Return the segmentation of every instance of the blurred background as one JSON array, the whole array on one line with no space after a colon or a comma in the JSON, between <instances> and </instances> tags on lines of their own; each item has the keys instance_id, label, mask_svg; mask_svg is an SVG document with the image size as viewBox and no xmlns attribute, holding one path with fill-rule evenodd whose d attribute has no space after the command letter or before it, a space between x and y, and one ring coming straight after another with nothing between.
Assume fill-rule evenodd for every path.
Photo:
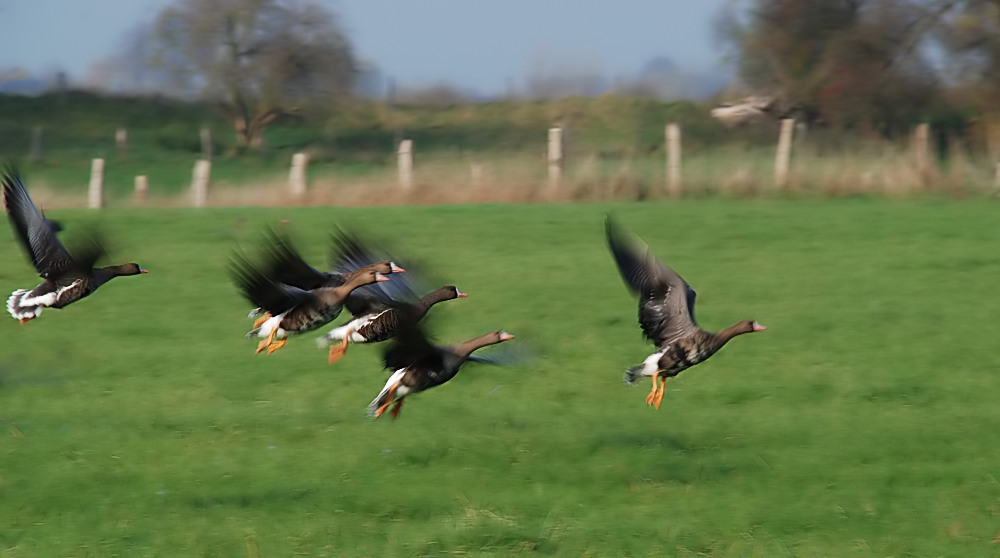
<instances>
[{"instance_id":1,"label":"blurred background","mask_svg":"<svg viewBox=\"0 0 1000 558\"><path fill-rule=\"evenodd\" d=\"M66 2L25 3L0 0L0 17L9 25L0 66L0 156L24 161L41 190L65 190L54 203L81 205L93 158L102 158L107 203L133 203L134 176L147 176L150 202L173 203L190 187L195 160L212 160L210 204L284 203L291 157L298 152L307 156L309 193L297 203L381 203L404 190L409 201L528 201L544 195L565 199L641 199L669 194L729 193L754 196L775 189L826 194L945 192L956 194L995 192L1000 180L1000 129L995 109L1000 83L1000 2L981 0L717 0L680 5L634 0L621 3L512 1L490 6L443 0L408 5L352 0L180 0L114 1L91 5ZM775 160L781 120L789 120L789 162ZM676 124L677 158L670 162L666 126ZM553 153L551 128L559 128L558 153ZM400 150L409 152L409 168L401 169Z\"/></svg>"}]
</instances>

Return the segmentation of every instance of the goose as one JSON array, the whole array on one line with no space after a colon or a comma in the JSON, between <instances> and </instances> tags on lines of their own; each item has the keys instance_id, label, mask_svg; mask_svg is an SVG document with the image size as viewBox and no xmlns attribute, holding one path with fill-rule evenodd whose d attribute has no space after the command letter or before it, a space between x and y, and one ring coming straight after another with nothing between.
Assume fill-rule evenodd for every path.
<instances>
[{"instance_id":1,"label":"goose","mask_svg":"<svg viewBox=\"0 0 1000 558\"><path fill-rule=\"evenodd\" d=\"M362 267L346 275L344 284L334 287L320 287L308 290L275 281L257 268L244 257L236 255L232 261L231 272L235 283L246 299L262 308L266 313L245 336L263 338L255 352L259 353L265 350L271 354L285 345L288 336L313 330L335 319L341 313L346 298L353 290L364 285L389 280L388 274L399 272L401 268L389 261L381 262Z\"/></svg>"},{"instance_id":2,"label":"goose","mask_svg":"<svg viewBox=\"0 0 1000 558\"><path fill-rule=\"evenodd\" d=\"M609 247L620 272L628 287L639 296L639 322L645 337L656 345L657 351L646 358L642 364L628 368L623 380L631 386L644 376L652 376L653 386L645 402L659 409L663 397L666 380L709 358L735 336L765 330L765 326L753 320L743 320L716 333L705 331L697 325L694 311L696 292L673 269L658 260L646 244L632 233L614 222L609 216L606 221L606 233Z\"/></svg>"},{"instance_id":3,"label":"goose","mask_svg":"<svg viewBox=\"0 0 1000 558\"><path fill-rule=\"evenodd\" d=\"M349 343L374 343L388 340L404 325L419 322L426 314L432 306L440 302L469 296L453 285L438 288L413 302L399 302L387 297L358 295L356 291L349 296L345 306L352 314L352 320L346 324L332 330L316 340L319 347L324 347L338 340L342 343L331 346L328 359L330 366L338 361L346 352Z\"/></svg>"},{"instance_id":4,"label":"goose","mask_svg":"<svg viewBox=\"0 0 1000 558\"><path fill-rule=\"evenodd\" d=\"M265 261L262 267L262 272L273 281L307 291L324 287L337 287L346 283L351 273L359 268L378 262L377 258L356 237L340 231L333 236L334 255L333 259L334 263L332 271L324 272L309 265L286 237L270 229L265 235ZM266 313L255 321L254 327L258 327L269 318L271 314ZM255 318L263 311L259 306L249 313L248 318ZM402 268L390 261L392 273L405 272Z\"/></svg>"},{"instance_id":5,"label":"goose","mask_svg":"<svg viewBox=\"0 0 1000 558\"><path fill-rule=\"evenodd\" d=\"M22 324L40 316L44 307L61 308L88 296L114 277L144 274L148 271L135 263L129 263L98 268L93 267L97 260L104 255L104 248L95 240L72 256L58 239L56 233L62 230L61 224L47 219L31 200L18 172L11 167L7 167L0 178L6 210L20 242L28 253L36 270L44 281L32 289L16 289L7 300L7 311Z\"/></svg>"},{"instance_id":6,"label":"goose","mask_svg":"<svg viewBox=\"0 0 1000 558\"><path fill-rule=\"evenodd\" d=\"M485 346L501 343L516 337L503 330L492 331L452 346L433 346L418 327L411 325L398 333L384 353L385 367L394 371L379 394L369 405L369 415L377 418L381 417L389 406L396 403L391 412L392 418L398 418L405 396L439 386L454 378L466 360L479 360L472 356L473 352Z\"/></svg>"}]
</instances>

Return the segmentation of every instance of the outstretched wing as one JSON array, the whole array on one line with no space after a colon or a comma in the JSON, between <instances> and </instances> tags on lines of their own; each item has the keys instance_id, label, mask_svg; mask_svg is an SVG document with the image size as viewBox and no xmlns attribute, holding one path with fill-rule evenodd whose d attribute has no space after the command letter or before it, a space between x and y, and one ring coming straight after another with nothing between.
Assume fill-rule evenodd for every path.
<instances>
[{"instance_id":1,"label":"outstretched wing","mask_svg":"<svg viewBox=\"0 0 1000 558\"><path fill-rule=\"evenodd\" d=\"M647 338L661 346L698 329L693 313L696 293L673 269L659 261L639 238L616 223L608 216L606 223L606 229L608 244L622 276L629 288L639 295L639 321L644 334Z\"/></svg>"},{"instance_id":2,"label":"outstretched wing","mask_svg":"<svg viewBox=\"0 0 1000 558\"><path fill-rule=\"evenodd\" d=\"M229 271L234 282L245 298L254 305L265 310L273 315L281 314L301 303L314 298L310 292L292 285L277 282L256 267L242 254L234 253L230 262Z\"/></svg>"},{"instance_id":3,"label":"outstretched wing","mask_svg":"<svg viewBox=\"0 0 1000 558\"><path fill-rule=\"evenodd\" d=\"M414 322L406 321L385 348L383 354L384 367L390 370L396 370L414 365L435 370L442 368L442 352L432 344L420 326Z\"/></svg>"},{"instance_id":4,"label":"outstretched wing","mask_svg":"<svg viewBox=\"0 0 1000 558\"><path fill-rule=\"evenodd\" d=\"M330 282L333 278L309 265L295 248L288 237L269 228L265 233L265 267L263 271L272 281L305 290L328 286L339 286L342 282L338 284Z\"/></svg>"},{"instance_id":5,"label":"outstretched wing","mask_svg":"<svg viewBox=\"0 0 1000 558\"><path fill-rule=\"evenodd\" d=\"M76 262L58 239L55 233L61 226L47 220L32 202L22 182L17 170L10 166L4 169L2 176L3 194L6 210L22 244L30 256L35 268L44 279L77 266Z\"/></svg>"},{"instance_id":6,"label":"outstretched wing","mask_svg":"<svg viewBox=\"0 0 1000 558\"><path fill-rule=\"evenodd\" d=\"M409 272L405 274L393 274L392 280L364 285L354 290L346 299L345 307L354 316L376 313L397 306L402 302L411 301L416 298L413 280L414 275ZM334 274L346 275L362 267L387 260L394 261L396 260L380 250L376 250L357 235L339 229L333 234L332 241L334 254L332 268Z\"/></svg>"}]
</instances>

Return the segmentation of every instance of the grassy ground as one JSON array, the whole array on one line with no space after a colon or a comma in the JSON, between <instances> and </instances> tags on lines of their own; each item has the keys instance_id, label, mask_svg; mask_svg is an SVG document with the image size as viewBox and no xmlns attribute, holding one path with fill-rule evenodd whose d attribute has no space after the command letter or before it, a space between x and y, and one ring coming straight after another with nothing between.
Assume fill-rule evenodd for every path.
<instances>
[{"instance_id":1,"label":"grassy ground","mask_svg":"<svg viewBox=\"0 0 1000 558\"><path fill-rule=\"evenodd\" d=\"M995 206L981 201L814 201L705 199L674 203L358 208L54 211L70 238L74 230L98 220L115 240L114 260L136 260L152 273L113 281L92 297L21 327L9 317L0 322L0 556L255 556L432 555L993 556L1000 527L1000 460L995 295L1000 266ZM438 282L454 283L472 296L435 308L433 327L448 343L501 327L518 338L496 349L515 348L522 361L503 368L469 364L452 383L411 398L399 420L369 420L364 409L385 382L376 347L355 347L332 369L310 335L294 338L274 356L253 355L245 304L228 283L224 267L231 248L256 243L261 227L287 218L309 259L324 262L326 234L335 221L388 241L401 263L422 262ZM622 385L622 371L651 353L635 322L636 307L604 246L602 220L611 210L699 290L698 321L711 330L750 317L770 326L766 332L737 338L712 359L672 380L658 413L642 403L648 388ZM0 292L30 286L37 280L5 226L0 231Z\"/></svg>"}]
</instances>

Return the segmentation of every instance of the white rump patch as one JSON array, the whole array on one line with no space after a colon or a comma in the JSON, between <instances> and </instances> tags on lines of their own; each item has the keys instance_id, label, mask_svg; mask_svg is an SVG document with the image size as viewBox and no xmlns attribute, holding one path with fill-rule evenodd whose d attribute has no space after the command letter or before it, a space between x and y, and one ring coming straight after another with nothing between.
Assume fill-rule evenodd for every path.
<instances>
[{"instance_id":1,"label":"white rump patch","mask_svg":"<svg viewBox=\"0 0 1000 558\"><path fill-rule=\"evenodd\" d=\"M336 328L330 331L317 341L321 346L335 340L343 340L349 330L351 334L348 342L359 343L364 343L368 340L357 331L367 325L389 310L386 310L374 315L366 315L353 320L342 326Z\"/></svg>"},{"instance_id":2,"label":"white rump patch","mask_svg":"<svg viewBox=\"0 0 1000 558\"><path fill-rule=\"evenodd\" d=\"M643 361L642 368L642 376L652 376L657 372L659 361L665 353L667 349L664 349L650 355Z\"/></svg>"},{"instance_id":3,"label":"white rump patch","mask_svg":"<svg viewBox=\"0 0 1000 558\"><path fill-rule=\"evenodd\" d=\"M258 329L255 336L262 338L268 338L273 330L275 332L274 339L281 339L287 337L287 332L279 327L280 324L287 312L276 316L273 316L264 322ZM247 333L247 337L251 337L251 334Z\"/></svg>"},{"instance_id":4,"label":"white rump patch","mask_svg":"<svg viewBox=\"0 0 1000 558\"><path fill-rule=\"evenodd\" d=\"M378 395L369 405L369 410L370 414L374 413L380 405L384 403L380 400L387 395L390 388L395 384L401 380L406 371L406 367L397 370L390 376L382 390ZM393 399L397 400L404 396L410 392L410 388L400 384L393 395Z\"/></svg>"}]
</instances>

